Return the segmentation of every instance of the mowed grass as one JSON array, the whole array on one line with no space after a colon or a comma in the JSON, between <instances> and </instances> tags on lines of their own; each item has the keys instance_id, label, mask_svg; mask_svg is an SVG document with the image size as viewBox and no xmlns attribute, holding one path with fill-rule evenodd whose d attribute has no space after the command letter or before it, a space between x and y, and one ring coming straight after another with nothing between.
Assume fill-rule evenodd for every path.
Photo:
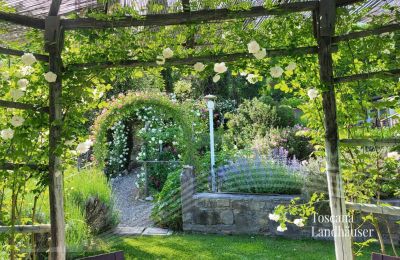
<instances>
[{"instance_id":1,"label":"mowed grass","mask_svg":"<svg viewBox=\"0 0 400 260\"><path fill-rule=\"evenodd\" d=\"M236 259L277 259L322 260L335 259L334 250L334 245L332 241L300 240L293 240L281 238L275 238L259 236L233 236L211 235L187 234L176 234L168 237L156 236L124 237L116 238L104 241L108 247L115 251L123 250L126 259L227 259L231 260ZM370 259L370 252L380 250L375 244L373 248L369 248L362 257L357 257L357 259Z\"/></svg>"}]
</instances>

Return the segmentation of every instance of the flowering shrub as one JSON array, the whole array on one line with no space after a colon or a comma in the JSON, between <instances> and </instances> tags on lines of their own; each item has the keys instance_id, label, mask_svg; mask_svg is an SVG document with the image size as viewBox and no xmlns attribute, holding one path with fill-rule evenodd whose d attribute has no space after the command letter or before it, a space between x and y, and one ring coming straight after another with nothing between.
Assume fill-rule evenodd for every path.
<instances>
[{"instance_id":1,"label":"flowering shrub","mask_svg":"<svg viewBox=\"0 0 400 260\"><path fill-rule=\"evenodd\" d=\"M127 140L127 135L123 121L118 121L115 125L111 127L112 133L112 139L109 143L110 148L109 155L107 163L106 171L111 177L116 175L126 168L127 164L128 147Z\"/></svg>"}]
</instances>

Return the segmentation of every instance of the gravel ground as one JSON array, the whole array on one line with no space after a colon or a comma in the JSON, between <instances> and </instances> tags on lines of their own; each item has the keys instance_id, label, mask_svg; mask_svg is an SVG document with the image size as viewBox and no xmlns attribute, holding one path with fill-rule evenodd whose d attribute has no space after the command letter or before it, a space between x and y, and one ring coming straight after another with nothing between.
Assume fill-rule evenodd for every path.
<instances>
[{"instance_id":1,"label":"gravel ground","mask_svg":"<svg viewBox=\"0 0 400 260\"><path fill-rule=\"evenodd\" d=\"M151 202L134 199L138 195L138 191L135 185L136 174L130 174L124 176L116 177L112 182L112 186L114 197L114 204L116 209L119 213L120 220L119 227L150 227L155 226L150 217L152 206Z\"/></svg>"}]
</instances>

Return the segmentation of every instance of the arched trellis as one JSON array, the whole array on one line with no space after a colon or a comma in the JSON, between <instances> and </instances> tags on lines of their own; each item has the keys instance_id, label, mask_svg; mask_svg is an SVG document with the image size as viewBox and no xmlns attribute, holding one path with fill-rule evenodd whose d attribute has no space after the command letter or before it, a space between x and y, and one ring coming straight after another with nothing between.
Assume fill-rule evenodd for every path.
<instances>
[{"instance_id":1,"label":"arched trellis","mask_svg":"<svg viewBox=\"0 0 400 260\"><path fill-rule=\"evenodd\" d=\"M170 101L166 95L145 93L128 93L127 95L118 97L118 99L110 103L110 106L106 109L96 118L93 131L95 140L94 145L94 152L96 160L101 166L106 159L108 146L107 141L107 130L118 121L134 117L134 111L137 109L150 106L157 111L163 114L168 118L173 119L175 123L181 127L183 136L183 142L182 146L184 150L182 154L182 163L189 164L193 163L194 157L194 148L191 144L193 135L192 132L192 118L183 107Z\"/></svg>"},{"instance_id":2,"label":"arched trellis","mask_svg":"<svg viewBox=\"0 0 400 260\"><path fill-rule=\"evenodd\" d=\"M308 11L312 12L314 35L318 42L318 46L273 50L267 50L267 56L280 56L296 54L318 54L320 66L320 79L326 90L323 94L326 157L331 213L333 217L346 214L345 202L339 168L339 143L338 128L336 120L335 83L364 79L381 76L395 76L400 75L400 69L355 75L337 78L333 78L333 70L332 53L335 49L335 43L347 40L399 30L400 24L393 24L372 30L350 33L346 35L334 36L336 15L336 8L363 1L361 0L329 0L311 1L282 4L270 9L262 7L255 7L245 11L232 11L225 9L197 11L191 13L188 0L182 0L184 12L167 14L148 15L138 19L128 17L114 21L98 21L90 18L78 19L62 19L58 14L62 0L52 0L49 14L45 19L35 18L15 14L0 12L0 19L16 24L38 29L44 30L45 48L48 55L35 54L36 58L49 63L49 69L58 75L56 83L50 83L49 108L39 108L50 113L49 186L50 198L51 232L51 259L65 259L65 228L63 206L63 183L59 157L56 152L61 138L61 124L56 123L62 119L61 95L62 65L61 55L63 44L63 36L66 30L87 29L98 29L137 26L149 26L156 25L160 26L202 23L233 19L272 15L284 15L288 13ZM177 65L192 64L197 61L231 61L249 57L249 54L238 53L209 56L195 57L169 60L169 65ZM86 68L98 68L156 66L155 62L126 60L117 62L108 62L92 64L71 64L67 69ZM337 259L348 259L352 257L351 242L350 238L335 235L335 251ZM23 109L39 109L29 104L1 101L0 106ZM343 231L347 229L347 222L333 222L333 229ZM0 53L12 55L23 55L22 51L0 48ZM14 169L22 165L3 164L0 168L5 169ZM347 140L346 143L354 143L359 145L360 140ZM376 143L386 143L389 141L375 140ZM398 143L398 140L392 140L388 143Z\"/></svg>"}]
</instances>

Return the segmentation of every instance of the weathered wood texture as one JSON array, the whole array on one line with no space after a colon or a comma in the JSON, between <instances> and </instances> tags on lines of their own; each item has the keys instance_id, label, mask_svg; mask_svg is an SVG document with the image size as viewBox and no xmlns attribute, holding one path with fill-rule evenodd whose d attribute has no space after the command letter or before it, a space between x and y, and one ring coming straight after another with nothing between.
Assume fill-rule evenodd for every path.
<instances>
[{"instance_id":1,"label":"weathered wood texture","mask_svg":"<svg viewBox=\"0 0 400 260\"><path fill-rule=\"evenodd\" d=\"M45 19L35 18L23 15L13 13L9 13L3 12L0 11L0 20L1 20L15 24L32 28L40 29L44 29L45 27Z\"/></svg>"},{"instance_id":2,"label":"weathered wood texture","mask_svg":"<svg viewBox=\"0 0 400 260\"><path fill-rule=\"evenodd\" d=\"M0 54L12 55L17 56L21 56L26 52L18 50L17 50L1 47L0 48ZM33 53L37 60L45 62L48 62L49 57L48 56L48 55L39 54Z\"/></svg>"},{"instance_id":3,"label":"weathered wood texture","mask_svg":"<svg viewBox=\"0 0 400 260\"><path fill-rule=\"evenodd\" d=\"M51 235L50 258L56 260L62 260L66 258L65 235L65 223L64 212L63 189L63 176L60 157L57 151L60 143L62 122L62 104L61 100L62 96L61 71L62 66L61 53L63 38L63 33L61 29L59 16L48 16L46 19L45 42L45 48L49 55L49 70L58 75L56 82L49 84L49 94L50 114L49 121L50 125L49 142L49 190L50 208L51 230Z\"/></svg>"},{"instance_id":4,"label":"weathered wood texture","mask_svg":"<svg viewBox=\"0 0 400 260\"><path fill-rule=\"evenodd\" d=\"M347 202L346 201L346 205L349 209L363 212L367 213L371 213L382 214L387 215L400 216L400 207L392 206L382 206L374 204L359 203Z\"/></svg>"},{"instance_id":5,"label":"weathered wood texture","mask_svg":"<svg viewBox=\"0 0 400 260\"><path fill-rule=\"evenodd\" d=\"M333 37L332 41L333 43L337 43L342 41L346 41L350 40L357 39L373 35L379 35L385 33L393 32L399 30L400 30L400 24L396 23L397 24L391 24L383 26L378 28L356 32L352 32L344 35L341 35Z\"/></svg>"},{"instance_id":6,"label":"weathered wood texture","mask_svg":"<svg viewBox=\"0 0 400 260\"><path fill-rule=\"evenodd\" d=\"M0 107L12 108L16 109L29 110L38 111L44 113L49 113L49 108L47 107L43 107L36 105L28 104L24 103L1 100L0 101Z\"/></svg>"},{"instance_id":7,"label":"weathered wood texture","mask_svg":"<svg viewBox=\"0 0 400 260\"><path fill-rule=\"evenodd\" d=\"M98 20L88 18L72 19L62 20L62 25L66 30L81 29L99 29L136 26L158 26L177 25L190 24L209 23L213 21L217 21L247 18L271 15L281 15L295 12L310 11L314 10L318 5L318 1L310 1L306 2L299 2L283 4L277 6L271 9L266 9L261 6L253 7L249 10L233 11L226 9L205 10L188 12L145 15L139 19L128 17L112 21Z\"/></svg>"},{"instance_id":8,"label":"weathered wood texture","mask_svg":"<svg viewBox=\"0 0 400 260\"><path fill-rule=\"evenodd\" d=\"M359 138L361 139L344 139L340 140L340 144L344 146L373 146L380 147L395 146L400 145L400 140L399 138L379 139L370 139L362 138L364 139Z\"/></svg>"},{"instance_id":9,"label":"weathered wood texture","mask_svg":"<svg viewBox=\"0 0 400 260\"><path fill-rule=\"evenodd\" d=\"M14 227L10 226L0 226L0 233L8 233L12 231L16 232L17 233L36 234L41 233L50 233L51 229L51 225L49 224L40 224L36 225L15 225Z\"/></svg>"},{"instance_id":10,"label":"weathered wood texture","mask_svg":"<svg viewBox=\"0 0 400 260\"><path fill-rule=\"evenodd\" d=\"M331 213L332 217L343 216L347 214L345 204L344 189L339 168L339 141L337 119L337 112L335 95L335 91L333 83L333 64L331 47L332 45L332 36L334 35L336 18L336 1L326 0L321 0L319 11L316 16L319 17L318 39L319 51L320 78L325 90L322 94L323 102L325 133L325 145L327 176L328 189ZM348 260L353 258L351 237L342 235L349 231L348 222L332 222L333 229L335 233L334 239L335 243L335 252L337 260Z\"/></svg>"},{"instance_id":11,"label":"weathered wood texture","mask_svg":"<svg viewBox=\"0 0 400 260\"><path fill-rule=\"evenodd\" d=\"M254 59L254 55L247 53L234 53L232 54L226 54L212 55L202 56L183 58L176 58L168 59L163 66L193 65L197 62L215 62L224 61L226 62L249 58ZM71 64L67 66L66 70L71 71L71 70L92 68L101 69L121 67L153 67L160 66L154 61L123 60L124 61L107 62L93 63L75 64ZM318 46L311 46L309 47L302 47L290 49L285 49L267 50L267 57L286 56L299 55L310 54L314 54L318 53ZM337 50L336 46L332 49Z\"/></svg>"},{"instance_id":12,"label":"weathered wood texture","mask_svg":"<svg viewBox=\"0 0 400 260\"><path fill-rule=\"evenodd\" d=\"M400 69L395 69L391 70L385 71L380 71L365 73L358 74L340 77L334 78L334 83L341 83L354 81L367 79L374 78L385 77L383 78L392 77L396 77L400 75Z\"/></svg>"}]
</instances>

